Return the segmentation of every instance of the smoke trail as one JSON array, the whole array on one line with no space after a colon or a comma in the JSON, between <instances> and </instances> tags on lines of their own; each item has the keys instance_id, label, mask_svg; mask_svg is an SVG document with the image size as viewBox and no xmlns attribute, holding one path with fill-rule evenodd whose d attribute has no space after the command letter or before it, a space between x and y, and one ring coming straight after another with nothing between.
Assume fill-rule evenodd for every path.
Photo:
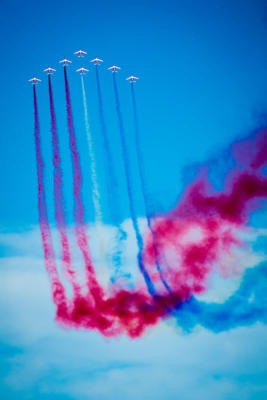
<instances>
[{"instance_id":1,"label":"smoke trail","mask_svg":"<svg viewBox=\"0 0 267 400\"><path fill-rule=\"evenodd\" d=\"M52 241L52 237L48 219L46 200L44 185L44 164L41 153L41 149L39 125L38 111L36 89L35 85L33 85L34 109L34 122L35 120L34 132L36 151L37 170L38 186L38 200L39 222L41 233L42 242L46 269L51 283L52 293L54 303L58 306L58 315L62 316L66 314L67 307L66 302L65 292L59 278L56 266L55 257Z\"/></svg>"},{"instance_id":2,"label":"smoke trail","mask_svg":"<svg viewBox=\"0 0 267 400\"><path fill-rule=\"evenodd\" d=\"M95 159L92 140L89 123L88 116L87 102L84 83L83 75L81 73L81 81L83 100L84 113L85 125L86 132L89 151L90 161L90 167L91 175L93 190L93 201L96 217L96 222L101 223L102 223L102 215L100 201L100 196L97 179Z\"/></svg>"},{"instance_id":3,"label":"smoke trail","mask_svg":"<svg viewBox=\"0 0 267 400\"><path fill-rule=\"evenodd\" d=\"M110 199L111 209L113 221L117 225L119 221L119 216L117 209L120 207L114 207L114 204L117 204L119 199L117 196L118 192L118 184L115 176L114 165L108 136L104 114L102 95L98 67L96 64L95 68L96 74L96 80L98 97L99 115L101 128L104 144L105 157L106 163L107 175L109 179L107 180L108 192Z\"/></svg>"},{"instance_id":4,"label":"smoke trail","mask_svg":"<svg viewBox=\"0 0 267 400\"><path fill-rule=\"evenodd\" d=\"M134 205L132 190L132 186L129 166L128 161L129 157L125 140L125 136L120 106L118 91L116 81L115 73L113 73L113 80L115 97L117 114L119 125L120 136L123 156L124 166L125 171L126 175L126 181L129 201L131 217L133 225L138 246L138 253L137 257L140 270L142 273L148 289L150 294L155 295L155 290L154 286L144 265L142 257L143 247L143 240L138 226L137 217L135 212Z\"/></svg>"},{"instance_id":5,"label":"smoke trail","mask_svg":"<svg viewBox=\"0 0 267 400\"><path fill-rule=\"evenodd\" d=\"M148 197L148 193L146 185L145 177L144 172L145 171L143 163L143 159L140 142L140 135L138 118L137 111L136 101L134 89L134 82L129 83L131 87L132 101L134 118L135 136L135 141L137 154L138 168L141 185L143 198L145 207L146 218L148 227L150 232L152 236L152 243L155 256L155 262L157 270L160 276L160 278L165 288L170 292L170 288L163 275L160 265L160 256L159 252L157 248L157 238L152 226L150 214L149 210Z\"/></svg>"},{"instance_id":6,"label":"smoke trail","mask_svg":"<svg viewBox=\"0 0 267 400\"><path fill-rule=\"evenodd\" d=\"M133 338L139 337L144 332L147 327L155 325L160 319L168 317L168 310L177 306L177 304L183 300L188 299L188 294L180 292L180 295L167 294L166 296L153 298L147 292L120 290L115 293L110 297L106 299L102 298L94 308L87 299L80 297L74 299L71 312L68 315L57 318L59 323L76 328L96 329L107 337L117 336L122 334L126 334Z\"/></svg>"},{"instance_id":7,"label":"smoke trail","mask_svg":"<svg viewBox=\"0 0 267 400\"><path fill-rule=\"evenodd\" d=\"M123 248L123 244L122 242L126 239L127 235L120 225L120 217L119 213L120 207L118 184L115 173L114 168L114 164L112 156L110 142L108 137L104 114L102 95L99 75L98 66L95 66L96 76L97 91L98 97L99 115L102 134L103 138L105 155L104 160L104 164L106 169L107 183L108 192L110 208L111 216L113 224L116 226L117 231L115 235L115 243L117 243L113 257L114 265L116 269L115 272L115 277L120 274L121 259Z\"/></svg>"},{"instance_id":8,"label":"smoke trail","mask_svg":"<svg viewBox=\"0 0 267 400\"><path fill-rule=\"evenodd\" d=\"M263 264L256 268L246 271L239 289L223 304L209 303L198 301L193 297L178 306L176 314L177 323L187 332L191 332L196 325L200 325L217 333L231 329L240 326L247 326L259 321L267 324L267 303L266 299L267 279L267 265Z\"/></svg>"},{"instance_id":9,"label":"smoke trail","mask_svg":"<svg viewBox=\"0 0 267 400\"><path fill-rule=\"evenodd\" d=\"M78 246L83 256L88 277L88 284L90 290L96 301L102 295L102 291L97 281L91 259L84 221L84 211L81 196L81 174L78 150L77 149L72 116L69 86L67 76L66 66L64 66L64 73L65 85L66 99L67 115L69 135L71 153L72 159L74 194L74 208L75 230L76 237Z\"/></svg>"},{"instance_id":10,"label":"smoke trail","mask_svg":"<svg viewBox=\"0 0 267 400\"><path fill-rule=\"evenodd\" d=\"M154 227L157 237L159 251L172 256L171 261L172 269L169 273L169 281L174 289L179 283L193 288L193 293L199 293L205 291L205 282L213 264L219 261L220 249L225 253L230 250L232 244L238 243L233 228L241 227L248 223L249 215L255 210L260 208L263 204L260 199L267 199L267 178L259 171L266 161L263 156L261 143L265 142L267 136L265 131L258 133L251 144L253 148L252 154L246 157L247 168L240 168L243 160L239 160L239 166L231 170L226 178L224 190L218 193L211 186L206 176L202 176L189 186L175 209L157 221ZM151 265L154 255L151 237L147 244L145 253L146 261ZM190 237L198 236L198 241L190 241ZM237 152L237 145L233 146ZM258 168L255 167L257 161Z\"/></svg>"},{"instance_id":11,"label":"smoke trail","mask_svg":"<svg viewBox=\"0 0 267 400\"><path fill-rule=\"evenodd\" d=\"M64 207L64 203L62 187L62 176L61 159L59 149L58 137L57 133L55 112L53 98L51 79L50 75L48 75L49 95L50 103L51 125L53 152L54 178L54 193L55 211L56 223L59 231L62 251L62 259L63 267L66 271L66 274L72 285L74 290L79 291L79 287L75 282L75 274L72 268L72 263L68 238L67 233L65 216Z\"/></svg>"},{"instance_id":12,"label":"smoke trail","mask_svg":"<svg viewBox=\"0 0 267 400\"><path fill-rule=\"evenodd\" d=\"M233 245L241 245L235 230L243 227L247 222L250 213L261 206L253 201L258 198L267 198L267 180L255 170L249 172L237 171L235 176L231 170L231 179L227 181L226 189L220 193L212 193L204 190L203 183L196 182L189 187L181 201L175 209L155 224L160 250L166 246L168 250L173 246L175 252L180 251L179 265L173 260L171 273L168 279L171 283L172 292L167 294L150 296L147 291L137 290L130 292L126 290L114 290L112 297L104 298L93 308L86 299L80 298L74 300L71 313L61 318L62 323L78 328L96 329L106 336L114 336L125 333L133 338L141 335L147 327L154 325L160 320L173 315L185 330L190 331L198 323L217 332L237 326L248 325L258 321L266 322L266 305L265 296L267 279L266 266L246 272L244 282L236 293L223 305L211 305L196 301L193 296L202 293L206 290L207 277L214 267L220 260L220 255L229 254ZM249 165L257 159L258 168L263 166L261 146L250 161ZM145 254L149 257L149 250L147 245Z\"/></svg>"},{"instance_id":13,"label":"smoke trail","mask_svg":"<svg viewBox=\"0 0 267 400\"><path fill-rule=\"evenodd\" d=\"M34 88L35 134L38 180L38 201L40 226L44 251L46 268L51 282L53 299L57 307L57 321L68 326L79 328L96 329L106 336L126 334L133 338L141 335L146 328L171 315L175 316L179 324L188 332L198 323L217 332L239 326L252 324L256 321L267 322L267 311L265 296L267 280L266 264L246 272L239 290L222 305L212 304L197 301L194 296L203 293L207 287L207 278L216 266L220 267L220 256L231 255L232 246L242 245L236 232L247 224L252 213L263 205L263 200L267 198L266 160L266 150L267 129L249 138L248 143L233 144L232 148L236 161L234 169L230 170L221 191L215 191L204 174L187 187L175 209L157 219L153 225L156 236L159 254L164 253L168 257L167 261L171 266L166 277L172 291L165 294L156 294L154 287L156 281L150 270L145 269L144 262L154 263L155 258L153 241L150 237L143 252L143 241L140 234L134 207L128 158L116 81L114 75L114 88L126 176L131 215L139 248L138 262L148 289L138 288L132 291L122 290L115 286L109 298L99 286L92 266L86 234L81 196L81 184L80 167L73 125L69 89L65 66L64 68L68 122L73 169L76 234L78 244L83 255L88 275L88 289L93 294L94 302L86 295L75 293L73 301L67 303L63 287L59 280L54 257L51 233L48 221L43 176L44 163L41 157L39 127L36 92ZM244 158L244 148L248 148Z\"/></svg>"},{"instance_id":14,"label":"smoke trail","mask_svg":"<svg viewBox=\"0 0 267 400\"><path fill-rule=\"evenodd\" d=\"M100 272L104 277L105 257L105 244L103 238L101 228L102 230L102 224L103 220L102 216L100 200L100 195L97 178L96 169L95 156L93 146L93 144L88 117L87 99L86 96L84 81L83 75L81 74L81 80L83 103L84 113L85 127L88 145L89 151L91 179L92 181L93 205L94 205L96 225L97 235L99 237L100 251L99 255L100 257Z\"/></svg>"}]
</instances>

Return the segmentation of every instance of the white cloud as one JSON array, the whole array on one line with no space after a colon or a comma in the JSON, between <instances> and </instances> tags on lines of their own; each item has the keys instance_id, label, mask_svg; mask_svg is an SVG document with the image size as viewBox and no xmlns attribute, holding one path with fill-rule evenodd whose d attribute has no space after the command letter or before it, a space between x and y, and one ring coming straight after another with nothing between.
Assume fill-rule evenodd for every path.
<instances>
[{"instance_id":1,"label":"white cloud","mask_svg":"<svg viewBox=\"0 0 267 400\"><path fill-rule=\"evenodd\" d=\"M9 312L2 321L2 332L18 331L21 325L32 325L26 335L33 335L26 340L33 340L39 333L42 337L44 318L39 318L40 314L48 316L46 323L52 330L54 325L53 320L54 308L51 301L48 278L44 267L39 228L35 228L23 233L0 234L0 244L7 249L7 256L0 259L0 301L4 306L3 312L8 308ZM246 241L246 245L241 247L233 247L232 251L224 254L222 262L229 270L234 272L230 278L221 274L219 269L215 265L214 272L210 275L207 287L207 291L198 298L205 301L222 303L239 287L244 269L254 267L267 258L265 254L253 252L252 244L260 237L267 235L266 230L249 228L240 230L235 234ZM94 263L100 282L106 285L113 271L112 266L107 258L104 263L98 253L101 248L98 238L100 228L104 248L109 249L114 248L114 228L110 226L102 226L98 228L90 226L88 232ZM130 220L125 220L123 227L128 235L125 245L124 263L122 268L123 274L130 274L132 282L143 281L136 263L136 257L137 247L133 229ZM81 256L78 251L72 229L69 228L70 242L73 250L73 262L81 274L83 270L83 264ZM60 249L57 233L53 230L58 265L60 271ZM140 219L139 223L143 232L147 228L144 220ZM35 324L31 324L31 319L36 320ZM17 314L17 319L12 317ZM196 240L200 240L199 235Z\"/></svg>"},{"instance_id":2,"label":"white cloud","mask_svg":"<svg viewBox=\"0 0 267 400\"><path fill-rule=\"evenodd\" d=\"M241 242L241 246L236 245L232 247L230 252L222 252L220 259L220 263L223 267L223 269L215 266L214 270L209 277L207 288L205 292L197 297L198 299L207 302L223 303L239 288L244 271L249 268L253 268L267 260L267 254L262 252L255 252L253 249L253 243L259 239L267 236L267 230L251 228L244 228L240 229L235 229L235 235Z\"/></svg>"},{"instance_id":3,"label":"white cloud","mask_svg":"<svg viewBox=\"0 0 267 400\"><path fill-rule=\"evenodd\" d=\"M199 327L193 334L185 335L174 330L166 320L150 330L141 338L133 341L125 337L114 339L106 339L96 332L68 330L63 330L53 321L54 309L51 299L49 284L42 260L41 242L35 237L40 234L37 229L25 234L11 235L0 239L2 243L13 248L18 255L2 258L0 262L0 306L1 328L0 335L3 345L17 347L12 354L3 357L4 374L3 381L5 385L18 393L18 399L23 391L28 392L34 387L37 392L43 395L54 393L69 396L75 400L111 400L144 398L148 400L165 400L177 398L184 400L194 400L198 398L213 399L216 393L216 400L241 398L245 400L250 400L253 394L267 390L264 379L254 382L254 376L263 376L266 367L263 356L267 349L266 338L267 328L259 324L249 328L241 328L219 334L209 332ZM127 246L129 253L127 260L135 268L135 245L130 243L134 240L132 231ZM258 260L252 256L250 267ZM78 253L75 260L80 261ZM32 256L32 244L35 248ZM241 384L246 379L246 385Z\"/></svg>"}]
</instances>

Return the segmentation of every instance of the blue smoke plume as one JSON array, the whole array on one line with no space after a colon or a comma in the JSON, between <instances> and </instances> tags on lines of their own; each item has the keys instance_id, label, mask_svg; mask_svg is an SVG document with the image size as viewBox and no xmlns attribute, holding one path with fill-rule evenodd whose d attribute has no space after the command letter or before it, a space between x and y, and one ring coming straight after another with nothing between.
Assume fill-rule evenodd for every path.
<instances>
[{"instance_id":1,"label":"blue smoke plume","mask_svg":"<svg viewBox=\"0 0 267 400\"><path fill-rule=\"evenodd\" d=\"M149 292L151 295L155 295L155 290L154 286L144 265L142 256L143 250L143 239L139 229L137 218L134 206L134 202L132 189L132 185L130 172L129 161L128 163L129 158L126 143L121 111L118 90L117 86L115 73L113 73L113 78L114 90L116 105L116 110L118 119L121 144L122 149L124 166L126 177L127 190L128 194L129 201L130 211L133 227L134 229L138 247L138 251L137 258L139 268L143 276Z\"/></svg>"},{"instance_id":2,"label":"blue smoke plume","mask_svg":"<svg viewBox=\"0 0 267 400\"><path fill-rule=\"evenodd\" d=\"M223 304L201 302L192 296L189 301L180 304L177 308L175 315L177 323L185 332L191 332L196 325L200 325L207 329L217 333L229 330L241 326L249 326L258 321L267 324L267 264L265 263L255 268L247 270L244 275L242 282L238 290Z\"/></svg>"}]
</instances>

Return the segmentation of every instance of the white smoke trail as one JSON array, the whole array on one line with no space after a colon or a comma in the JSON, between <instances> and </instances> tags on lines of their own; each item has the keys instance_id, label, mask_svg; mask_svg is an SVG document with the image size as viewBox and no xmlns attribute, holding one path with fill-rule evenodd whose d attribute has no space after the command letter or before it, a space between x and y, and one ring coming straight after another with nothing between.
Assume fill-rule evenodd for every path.
<instances>
[{"instance_id":1,"label":"white smoke trail","mask_svg":"<svg viewBox=\"0 0 267 400\"><path fill-rule=\"evenodd\" d=\"M100 196L98 184L97 179L96 168L95 157L93 147L93 145L88 116L87 102L84 83L83 75L81 75L81 80L83 100L84 113L85 127L88 145L90 161L91 180L92 180L93 203L95 211L95 215L96 223L102 223L102 215L100 201Z\"/></svg>"},{"instance_id":2,"label":"white smoke trail","mask_svg":"<svg viewBox=\"0 0 267 400\"><path fill-rule=\"evenodd\" d=\"M95 156L93 146L93 142L91 134L90 126L88 116L87 100L86 95L84 82L83 75L81 75L81 81L83 101L84 114L85 128L88 145L89 154L90 162L91 179L92 183L92 197L95 214L95 225L99 239L99 253L100 266L101 272L105 267L105 256L106 252L105 250L106 246L105 241L101 227L103 224L103 218L101 209L100 196L99 188L97 178Z\"/></svg>"}]
</instances>

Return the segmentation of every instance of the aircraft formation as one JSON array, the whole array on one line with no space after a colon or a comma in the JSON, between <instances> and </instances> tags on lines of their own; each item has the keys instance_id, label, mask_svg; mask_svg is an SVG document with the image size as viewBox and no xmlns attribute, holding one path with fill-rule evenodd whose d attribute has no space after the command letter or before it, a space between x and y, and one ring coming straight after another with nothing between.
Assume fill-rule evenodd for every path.
<instances>
[{"instance_id":1,"label":"aircraft formation","mask_svg":"<svg viewBox=\"0 0 267 400\"><path fill-rule=\"evenodd\" d=\"M82 50L79 50L73 53L79 58L84 58L87 54L88 53ZM103 60L98 58L93 58L95 59L90 60L90 62L97 66L101 65L102 62L103 64ZM73 62L65 58L64 59L59 61L59 63L65 67L71 64ZM114 73L115 73L122 69L118 66L114 65L106 69ZM28 81L34 85L36 85L41 82L41 80L35 77L32 78L28 80ZM132 75L125 79L131 83L135 83L139 78ZM52 72L56 72L56 69L49 67L43 70L43 71L50 75L54 73ZM82 75L85 75L89 70L83 67L80 68L75 71L78 72Z\"/></svg>"},{"instance_id":2,"label":"aircraft formation","mask_svg":"<svg viewBox=\"0 0 267 400\"><path fill-rule=\"evenodd\" d=\"M208 329L217 334L234 328L251 325L257 322L266 323L266 304L264 296L267 283L267 266L262 263L245 272L239 286L223 303L206 302L199 298L206 290L215 289L211 285L213 279L220 270L223 278L236 278L232 260L240 261L240 250L249 249L241 258L252 252L251 244L241 232L255 230L250 217L267 197L266 158L267 129L264 125L238 141L228 145L228 150L224 150L217 176L223 185L219 190L213 186L214 174L204 173L214 167L213 158L206 164L200 164L197 173L184 189L176 206L165 213L156 214L150 207L150 194L145 177L144 160L140 138L139 123L134 84L139 78L132 75L125 79L130 83L132 103L132 136L136 160L134 165L129 148L116 78L121 68L115 65L108 67L113 79L114 103L118 126L118 140L116 144L116 156L120 152L122 179L128 198L121 199L112 148L112 138L107 131L98 70L103 60L96 58L90 61L95 66L99 120L99 132L101 136L101 167L106 188L105 194L112 227L112 246L106 246L106 230L102 232L104 217L94 145L89 123L86 92L83 77L89 70L83 67L77 69L81 82L85 134L88 148L87 169L91 178L91 206L95 224L92 232L99 245L92 246L91 237L88 233L89 226L85 217L89 202L83 202L82 167L73 119L67 69L72 63L66 58L58 62L64 67L65 101L72 177L73 231L69 229L66 217L66 200L64 194L64 166L61 160L61 149L57 128L51 75L56 70L50 67L43 70L48 74L48 82L51 124L51 143L54 157L42 157L42 137L40 128L36 85L42 81L35 77L29 79L33 86L34 128L37 173L38 211L45 265L50 282L53 301L56 307L56 320L62 327L66 327L98 330L105 337L127 334L131 338L139 337L149 327L170 317L186 332L192 332L194 327ZM125 257L127 249L126 240L128 236L120 210L121 200L127 201L128 215L135 238L135 262L140 276L130 272L134 263L133 253ZM52 228L50 224L46 193L54 196L54 228L58 233L59 258L54 247ZM69 233L75 237L80 259L85 273L80 274L72 263L72 243L69 239ZM47 191L44 170L49 158L50 167L53 171L53 190ZM136 205L138 198L143 200L144 234L138 222L140 217ZM134 184L132 171L135 167L135 179L139 178L139 194ZM74 53L78 58L86 57L86 52L79 50ZM62 275L58 270L58 257L61 261ZM72 292L72 298L68 294L65 283ZM222 177L221 162L226 164Z\"/></svg>"}]
</instances>

